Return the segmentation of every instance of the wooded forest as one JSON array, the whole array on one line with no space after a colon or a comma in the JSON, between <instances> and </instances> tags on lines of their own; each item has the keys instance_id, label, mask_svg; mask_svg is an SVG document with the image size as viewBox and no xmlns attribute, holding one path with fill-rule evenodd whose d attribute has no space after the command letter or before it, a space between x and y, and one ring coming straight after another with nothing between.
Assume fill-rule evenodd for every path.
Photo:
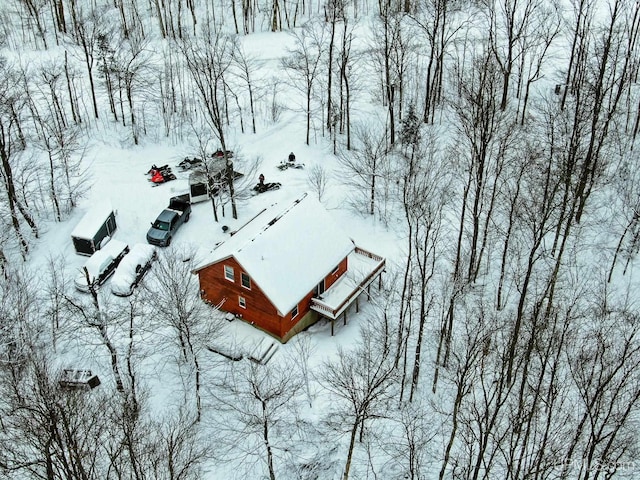
<instances>
[{"instance_id":1,"label":"wooded forest","mask_svg":"<svg viewBox=\"0 0 640 480\"><path fill-rule=\"evenodd\" d=\"M332 479L631 479L640 476L640 308L635 268L640 247L640 1L626 0L3 0L0 5L0 296L0 479L203 479L207 478ZM345 206L397 234L401 255L388 261L382 289L357 318L362 328L357 341L325 359L309 333L293 338L279 361L263 365L212 357L206 346L220 333L216 315L199 298L191 257L170 250L159 259L144 287L123 306L96 292L78 299L64 270L64 258L51 257L47 269L33 269L31 253L46 232L68 219L91 185L87 145L116 128L129 145L187 142L197 155L209 142L231 150L235 131L254 135L292 109L305 127L305 144L325 147L336 159L335 173L320 165L309 171L309 183L320 199L337 174ZM56 356L78 343L94 346L112 377L90 392L61 390ZM276 59L256 56L244 41L258 35L286 35L288 48ZM158 412L150 357L173 373L165 387L182 399ZM233 165L228 158L229 191L213 203L214 214L227 203L234 218L243 210L243 192L233 184Z\"/></svg>"}]
</instances>

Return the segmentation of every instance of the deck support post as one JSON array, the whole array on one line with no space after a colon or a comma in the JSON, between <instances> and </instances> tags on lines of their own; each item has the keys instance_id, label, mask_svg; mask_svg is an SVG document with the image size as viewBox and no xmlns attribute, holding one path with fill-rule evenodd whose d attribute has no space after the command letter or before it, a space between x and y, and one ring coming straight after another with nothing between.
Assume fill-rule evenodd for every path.
<instances>
[{"instance_id":1,"label":"deck support post","mask_svg":"<svg viewBox=\"0 0 640 480\"><path fill-rule=\"evenodd\" d=\"M382 284L382 272L380 272L380 274L378 278L378 290L381 290Z\"/></svg>"},{"instance_id":2,"label":"deck support post","mask_svg":"<svg viewBox=\"0 0 640 480\"><path fill-rule=\"evenodd\" d=\"M369 301L371 300L370 289L371 285L370 282L367 286L367 300Z\"/></svg>"},{"instance_id":3,"label":"deck support post","mask_svg":"<svg viewBox=\"0 0 640 480\"><path fill-rule=\"evenodd\" d=\"M356 297L355 304L356 302L356 313L360 312L359 311L359 297Z\"/></svg>"},{"instance_id":4,"label":"deck support post","mask_svg":"<svg viewBox=\"0 0 640 480\"><path fill-rule=\"evenodd\" d=\"M344 324L346 327L347 323L347 310L345 309L343 316L344 314Z\"/></svg>"},{"instance_id":5,"label":"deck support post","mask_svg":"<svg viewBox=\"0 0 640 480\"><path fill-rule=\"evenodd\" d=\"M331 319L331 336L334 336L334 319Z\"/></svg>"}]
</instances>

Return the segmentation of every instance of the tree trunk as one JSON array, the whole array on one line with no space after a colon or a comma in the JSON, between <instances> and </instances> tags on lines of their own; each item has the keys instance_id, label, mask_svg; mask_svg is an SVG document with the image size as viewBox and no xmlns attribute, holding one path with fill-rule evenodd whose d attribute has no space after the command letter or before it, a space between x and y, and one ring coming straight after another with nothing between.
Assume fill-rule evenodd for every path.
<instances>
[{"instance_id":1,"label":"tree trunk","mask_svg":"<svg viewBox=\"0 0 640 480\"><path fill-rule=\"evenodd\" d=\"M333 69L333 55L335 34L336 22L336 15L335 0L328 2L328 6L331 10L331 16L330 23L331 21L330 36L328 50L328 58L327 65L328 69L327 78L327 114L326 127L329 132L332 132L333 120L333 114L332 91Z\"/></svg>"},{"instance_id":2,"label":"tree trunk","mask_svg":"<svg viewBox=\"0 0 640 480\"><path fill-rule=\"evenodd\" d=\"M348 480L352 459L353 452L355 445L355 441L359 424L360 424L360 419L358 416L354 421L351 431L350 438L345 467L343 475L343 480Z\"/></svg>"},{"instance_id":3,"label":"tree trunk","mask_svg":"<svg viewBox=\"0 0 640 480\"><path fill-rule=\"evenodd\" d=\"M15 185L13 179L13 175L7 151L9 147L6 143L9 132L6 131L4 124L0 123L0 159L2 163L4 181L6 190L8 206L12 224L14 230L21 247L23 257L25 257L29 250L28 244L22 233L17 213Z\"/></svg>"}]
</instances>

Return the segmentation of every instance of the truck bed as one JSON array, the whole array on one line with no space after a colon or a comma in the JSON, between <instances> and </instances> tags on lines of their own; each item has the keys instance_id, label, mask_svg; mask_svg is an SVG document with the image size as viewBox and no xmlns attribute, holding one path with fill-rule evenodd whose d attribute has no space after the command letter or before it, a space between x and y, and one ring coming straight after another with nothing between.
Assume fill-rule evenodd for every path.
<instances>
[{"instance_id":1,"label":"truck bed","mask_svg":"<svg viewBox=\"0 0 640 480\"><path fill-rule=\"evenodd\" d=\"M185 194L177 196L170 198L168 209L175 211L181 214L190 209L190 198L189 194Z\"/></svg>"}]
</instances>

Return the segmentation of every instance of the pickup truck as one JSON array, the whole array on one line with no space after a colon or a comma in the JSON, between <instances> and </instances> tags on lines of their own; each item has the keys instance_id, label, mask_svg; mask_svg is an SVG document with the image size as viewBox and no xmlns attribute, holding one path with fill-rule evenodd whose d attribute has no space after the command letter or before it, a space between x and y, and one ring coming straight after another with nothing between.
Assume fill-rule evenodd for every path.
<instances>
[{"instance_id":1,"label":"pickup truck","mask_svg":"<svg viewBox=\"0 0 640 480\"><path fill-rule=\"evenodd\" d=\"M153 223L146 236L148 243L162 247L170 245L173 236L183 223L188 222L191 212L191 204L188 193L170 199L168 208L164 209Z\"/></svg>"}]
</instances>

